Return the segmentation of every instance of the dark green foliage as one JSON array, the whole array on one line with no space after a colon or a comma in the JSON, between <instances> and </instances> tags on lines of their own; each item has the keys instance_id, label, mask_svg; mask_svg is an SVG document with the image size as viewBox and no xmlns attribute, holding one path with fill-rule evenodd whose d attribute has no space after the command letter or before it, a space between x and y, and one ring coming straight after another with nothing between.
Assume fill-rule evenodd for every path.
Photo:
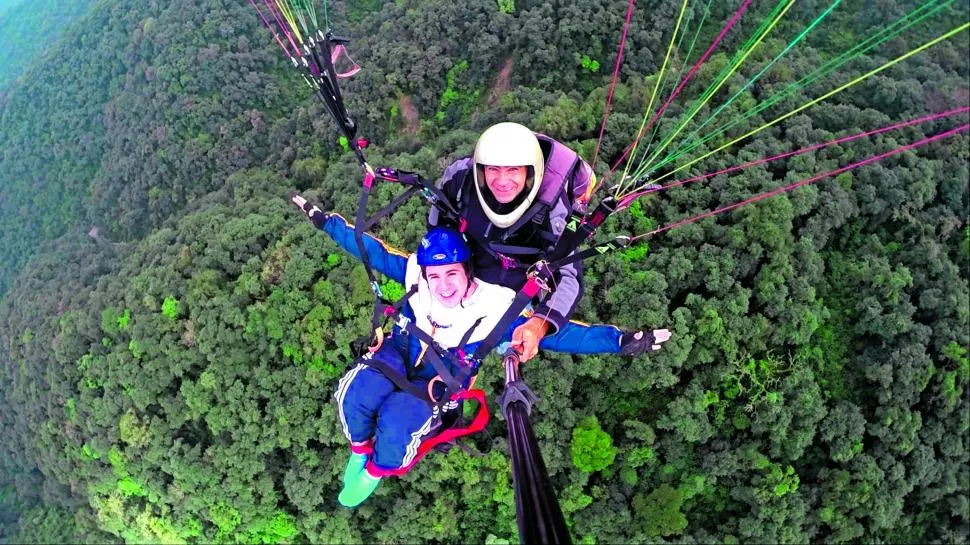
<instances>
[{"instance_id":1,"label":"dark green foliage","mask_svg":"<svg viewBox=\"0 0 970 545\"><path fill-rule=\"evenodd\" d=\"M349 218L354 214L361 172L321 107L286 64L245 2L99 2L0 99L0 542L161 543L260 542L515 543L515 509L503 421L495 418L478 442L486 457L433 453L403 479L388 479L360 509L348 512L335 502L347 450L331 395L352 357L349 345L368 330L371 296L363 268L310 226L286 200L292 188ZM532 413L536 436L576 542L879 543L965 542L970 528L970 405L970 198L966 134L668 233L586 262L586 292L576 318L630 328L669 327L674 335L660 353L632 358L544 354L522 370L541 401ZM329 13L333 27L352 36L351 52L365 70L345 84L348 107L360 123L370 162L435 176L453 159L470 153L481 128L512 119L564 140L591 158L627 1L338 2ZM965 104L968 37L964 33L678 174L695 175ZM598 239L647 231L906 144L954 126L940 120L651 195L608 221ZM601 175L638 130L681 2L661 2L636 10L598 166ZM726 120L739 115L915 6L904 2L849 3L721 114ZM968 19L965 8L953 8L749 121L758 125ZM817 3L797 2L791 16L710 103L727 99L821 9ZM427 204L413 199L376 229L389 244L410 250L423 232ZM662 136L742 43L733 31L659 123ZM716 1L697 44L704 48L736 8ZM494 398L502 375L490 359L477 382ZM771 8L759 4L738 25L749 32ZM372 209L387 203L399 189L379 185ZM380 278L387 297L400 297L402 286ZM681 49L671 69L690 68ZM713 142L699 145L692 158L714 149Z\"/></svg>"}]
</instances>

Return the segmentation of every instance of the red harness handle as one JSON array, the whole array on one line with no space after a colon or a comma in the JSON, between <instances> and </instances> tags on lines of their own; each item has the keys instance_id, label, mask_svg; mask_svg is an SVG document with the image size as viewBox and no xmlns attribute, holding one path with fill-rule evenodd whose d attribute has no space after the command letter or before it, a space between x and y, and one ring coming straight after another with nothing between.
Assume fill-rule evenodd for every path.
<instances>
[{"instance_id":1,"label":"red harness handle","mask_svg":"<svg viewBox=\"0 0 970 545\"><path fill-rule=\"evenodd\" d=\"M400 468L389 470L376 467L371 459L367 464L367 471L374 476L401 476L407 472L431 450L440 444L482 431L488 422L489 416L484 391L479 389L461 391L452 396L451 400L456 401L468 399L473 399L478 401L480 408L472 422L466 428L450 428L433 437L427 439L420 444L417 454L409 465Z\"/></svg>"}]
</instances>

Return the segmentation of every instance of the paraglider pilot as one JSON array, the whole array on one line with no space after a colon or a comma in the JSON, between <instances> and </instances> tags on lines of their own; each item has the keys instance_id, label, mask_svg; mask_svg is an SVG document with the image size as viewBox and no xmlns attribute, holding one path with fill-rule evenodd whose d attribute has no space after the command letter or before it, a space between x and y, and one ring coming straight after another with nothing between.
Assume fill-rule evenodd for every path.
<instances>
[{"instance_id":1,"label":"paraglider pilot","mask_svg":"<svg viewBox=\"0 0 970 545\"><path fill-rule=\"evenodd\" d=\"M549 137L535 133L520 124L505 122L490 126L478 139L473 156L459 159L446 168L438 184L450 203L467 222L466 232L474 255L474 266L477 278L516 290L521 289L526 281L526 271L543 254L555 249L573 211L582 212L595 184L595 176L587 163L568 147ZM565 326L583 294L581 261L557 269L551 292L546 297L533 302L534 314L513 332L513 343L522 353L522 362L537 355L541 339ZM637 331L621 337L621 354L628 355L642 353L655 344L649 332ZM428 218L429 226L459 227L433 207Z\"/></svg>"}]
</instances>

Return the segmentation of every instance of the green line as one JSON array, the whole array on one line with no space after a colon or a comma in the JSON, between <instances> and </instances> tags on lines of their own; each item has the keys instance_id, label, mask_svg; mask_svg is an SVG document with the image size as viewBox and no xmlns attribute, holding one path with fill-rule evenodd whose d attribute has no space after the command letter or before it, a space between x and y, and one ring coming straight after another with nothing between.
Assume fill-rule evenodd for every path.
<instances>
[{"instance_id":1,"label":"green line","mask_svg":"<svg viewBox=\"0 0 970 545\"><path fill-rule=\"evenodd\" d=\"M782 51L776 56L763 68L729 99L716 110L699 126L684 138L685 142L690 142L706 126L712 121L728 106L732 103L748 88L752 85L778 61L781 59L803 39L830 13L840 4L842 0L836 0L820 15L800 34ZM680 148L673 152L672 161L682 155Z\"/></svg>"},{"instance_id":2,"label":"green line","mask_svg":"<svg viewBox=\"0 0 970 545\"><path fill-rule=\"evenodd\" d=\"M727 123L701 139L681 146L678 150L664 158L660 163L653 166L655 170L714 138L743 121L761 112L797 91L811 85L837 68L901 33L907 28L930 16L952 2L951 0L914 20L907 22L907 20L925 9L932 7L940 0L931 0L929 3L906 15L889 26L851 49L837 56L812 73L787 87L782 91L764 100L757 106L741 117ZM893 29L905 22L903 28Z\"/></svg>"},{"instance_id":3,"label":"green line","mask_svg":"<svg viewBox=\"0 0 970 545\"><path fill-rule=\"evenodd\" d=\"M920 52L969 28L970 23L966 23L956 28L885 64L807 103L790 112L771 121L725 144L720 147L697 158L665 174L653 181L656 183L706 158L731 146L802 111L890 67Z\"/></svg>"},{"instance_id":4,"label":"green line","mask_svg":"<svg viewBox=\"0 0 970 545\"><path fill-rule=\"evenodd\" d=\"M655 171L733 128L740 123L760 113L796 92L805 88L850 61L900 34L911 26L934 14L953 2L949 0L911 21L906 20L927 8L932 7L940 0L932 0L931 2L915 10L851 49L830 60L819 69L787 87L779 93L774 95L763 101L740 117L721 126L708 135L699 140L685 145L651 167ZM906 22L902 28L895 28Z\"/></svg>"},{"instance_id":5,"label":"green line","mask_svg":"<svg viewBox=\"0 0 970 545\"><path fill-rule=\"evenodd\" d=\"M782 10L775 15L778 8L769 15L769 18L774 16L769 25L760 34L756 34L757 37L753 45L746 50L741 57L732 67L727 76L717 83L710 92L706 93L704 98L685 118L673 133L666 138L662 144L650 157L642 167L642 173L646 173L651 163L653 163L663 150L667 148L676 136L681 132L700 110L726 82L729 77L734 74L737 70L757 47L782 19L794 3L795 0L789 0Z\"/></svg>"},{"instance_id":6,"label":"green line","mask_svg":"<svg viewBox=\"0 0 970 545\"><path fill-rule=\"evenodd\" d=\"M773 17L783 8L785 0L781 0L772 11L768 17L764 19L756 30L741 47L728 64L724 66L700 97L693 100L689 103L684 116L690 116L695 115L702 105L701 102L708 100L713 94L715 88L729 77L732 71L732 67L736 67L739 60L746 52L755 45L757 38L766 29ZM644 167L645 161L641 161L632 175L622 177L619 186L620 191L624 192L635 184L647 172Z\"/></svg>"},{"instance_id":7,"label":"green line","mask_svg":"<svg viewBox=\"0 0 970 545\"><path fill-rule=\"evenodd\" d=\"M690 58L707 17L710 12L710 6L713 0L708 0L704 8L703 14L695 32L688 50L684 58L683 65L689 65ZM644 148L648 152L658 132L664 115L661 115L652 127L650 135ZM662 97L666 89L666 83L661 92ZM681 37L686 37L687 27ZM681 42L679 41L677 47L677 51L679 51Z\"/></svg>"},{"instance_id":8,"label":"green line","mask_svg":"<svg viewBox=\"0 0 970 545\"><path fill-rule=\"evenodd\" d=\"M656 97L656 93L664 74L681 24L688 0L684 0L681 9L674 31L669 44L662 67L646 110L646 113L637 134L637 138L631 151L630 158L627 162L621 180L625 179L629 166L636 155L637 144L647 120L651 114L652 109L652 105Z\"/></svg>"},{"instance_id":9,"label":"green line","mask_svg":"<svg viewBox=\"0 0 970 545\"><path fill-rule=\"evenodd\" d=\"M295 0L295 6L291 8L294 14L295 18L307 36L311 36L311 33L306 21L305 12L305 7L299 4L303 3Z\"/></svg>"},{"instance_id":10,"label":"green line","mask_svg":"<svg viewBox=\"0 0 970 545\"><path fill-rule=\"evenodd\" d=\"M312 30L315 31L319 29L319 27L315 10L313 6L313 0L304 0L305 8L308 18L311 23L313 27Z\"/></svg>"}]
</instances>

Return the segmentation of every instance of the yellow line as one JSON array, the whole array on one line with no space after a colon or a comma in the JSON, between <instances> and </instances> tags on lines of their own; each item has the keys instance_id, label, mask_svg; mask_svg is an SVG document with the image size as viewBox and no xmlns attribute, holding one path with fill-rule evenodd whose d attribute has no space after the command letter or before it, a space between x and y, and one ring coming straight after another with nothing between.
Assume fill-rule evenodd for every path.
<instances>
[{"instance_id":1,"label":"yellow line","mask_svg":"<svg viewBox=\"0 0 970 545\"><path fill-rule=\"evenodd\" d=\"M657 91L664 76L665 71L680 28L683 16L686 10L687 0L684 0L670 43L669 43L665 58L658 76L642 122L637 134L633 148L626 163L623 174L620 179L621 181L626 179L632 161L636 157L637 147L643 131L646 124L651 115L652 107L656 97Z\"/></svg>"}]
</instances>

